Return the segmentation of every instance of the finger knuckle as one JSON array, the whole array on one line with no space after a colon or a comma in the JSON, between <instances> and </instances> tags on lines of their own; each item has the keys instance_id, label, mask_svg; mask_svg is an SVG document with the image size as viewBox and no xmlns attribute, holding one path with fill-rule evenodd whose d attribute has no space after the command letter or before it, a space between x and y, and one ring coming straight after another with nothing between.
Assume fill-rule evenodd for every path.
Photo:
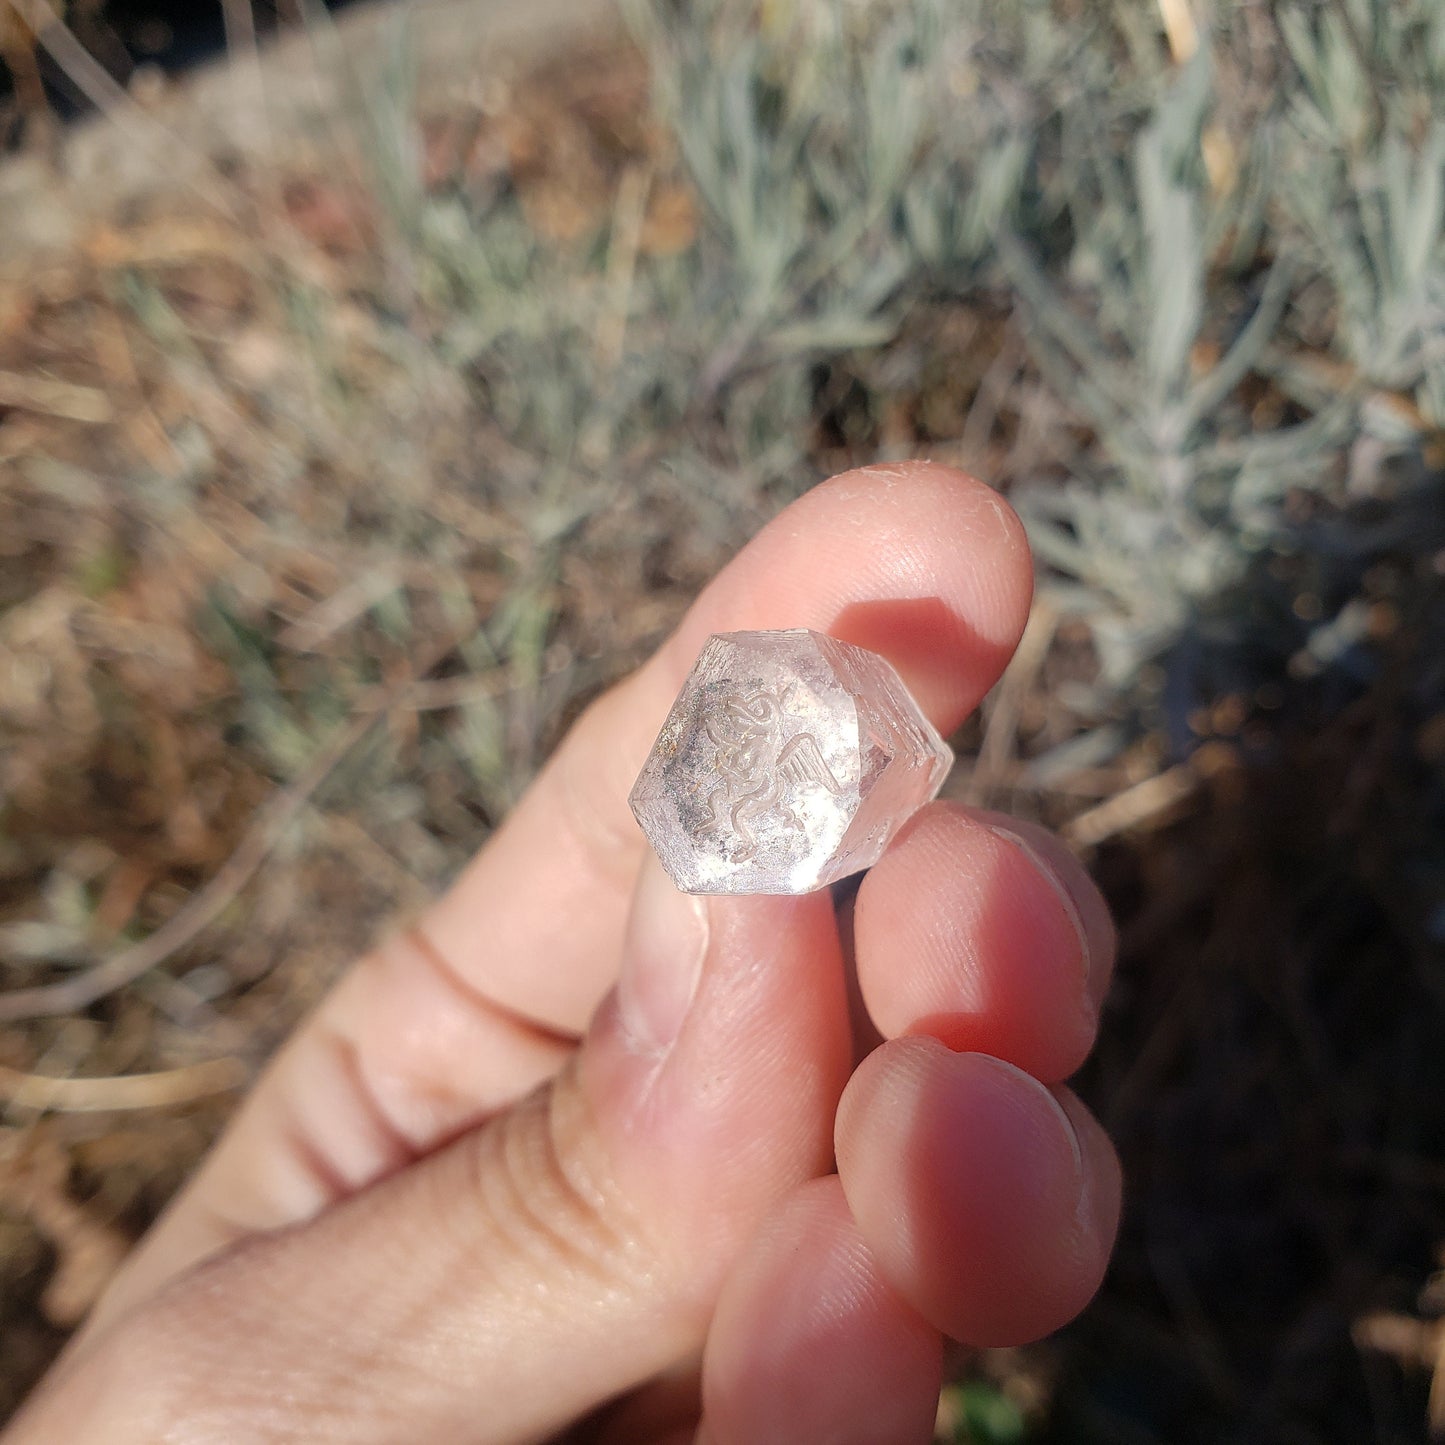
<instances>
[{"instance_id":1,"label":"finger knuckle","mask_svg":"<svg viewBox=\"0 0 1445 1445\"><path fill-rule=\"evenodd\" d=\"M643 1235L616 1177L583 1095L569 1070L473 1136L471 1166L487 1227L498 1236L493 1258L525 1271L561 1269L614 1287L637 1277L640 1256L644 1255Z\"/></svg>"}]
</instances>

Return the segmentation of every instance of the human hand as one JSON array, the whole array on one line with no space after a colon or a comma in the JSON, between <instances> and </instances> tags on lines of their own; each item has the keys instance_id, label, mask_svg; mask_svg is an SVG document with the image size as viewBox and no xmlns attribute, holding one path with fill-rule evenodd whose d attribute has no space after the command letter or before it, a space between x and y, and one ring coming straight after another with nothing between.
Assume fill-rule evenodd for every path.
<instances>
[{"instance_id":1,"label":"human hand","mask_svg":"<svg viewBox=\"0 0 1445 1445\"><path fill-rule=\"evenodd\" d=\"M941 467L917 464L845 473L781 513L714 581L653 660L589 708L510 818L441 901L348 974L275 1060L203 1168L132 1257L80 1339L14 1423L9 1445L62 1441L520 1442L556 1436L610 1442L895 1444L931 1439L944 1335L978 1346L1021 1342L1064 1324L1096 1290L1117 1225L1119 1168L1103 1132L1060 1081L1090 1048L1114 950L1107 909L1075 860L1041 829L945 803L924 809L862 883L846 948L828 896L688 898L671 887L629 816L625 798L674 695L709 633L810 626L885 654L945 735L980 701L1019 641L1031 595L1031 565L1018 519L983 485Z\"/></svg>"}]
</instances>

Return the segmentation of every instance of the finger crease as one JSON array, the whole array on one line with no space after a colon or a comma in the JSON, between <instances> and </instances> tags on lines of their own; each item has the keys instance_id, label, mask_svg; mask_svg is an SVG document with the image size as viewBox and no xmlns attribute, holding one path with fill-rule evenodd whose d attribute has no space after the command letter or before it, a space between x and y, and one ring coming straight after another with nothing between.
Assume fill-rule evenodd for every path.
<instances>
[{"instance_id":1,"label":"finger crease","mask_svg":"<svg viewBox=\"0 0 1445 1445\"><path fill-rule=\"evenodd\" d=\"M356 1187L304 1125L294 1118L278 1119L278 1132L282 1148L299 1166L302 1172L312 1183L320 1196L314 1207L299 1214L298 1219L309 1219L332 1202L350 1195Z\"/></svg>"},{"instance_id":2,"label":"finger crease","mask_svg":"<svg viewBox=\"0 0 1445 1445\"><path fill-rule=\"evenodd\" d=\"M503 1194L489 1214L502 1228L510 1220L514 1243L534 1256L538 1249L562 1261L577 1275L602 1279L615 1286L624 1275L618 1266L627 1252L623 1237L608 1220L605 1193L559 1139L551 1090L525 1101L494 1130L480 1153L478 1164L484 1192ZM545 1111L545 1119L533 1118L538 1110Z\"/></svg>"},{"instance_id":3,"label":"finger crease","mask_svg":"<svg viewBox=\"0 0 1445 1445\"><path fill-rule=\"evenodd\" d=\"M459 997L465 1006L479 1013L489 1015L505 1027L523 1035L538 1044L571 1049L577 1044L578 1035L530 1017L480 990L428 936L421 923L414 923L403 932L400 940L418 954L423 962L448 991Z\"/></svg>"},{"instance_id":4,"label":"finger crease","mask_svg":"<svg viewBox=\"0 0 1445 1445\"><path fill-rule=\"evenodd\" d=\"M322 1042L333 1049L343 1085L349 1093L359 1113L390 1157L371 1177L378 1178L418 1159L422 1151L394 1119L382 1103L369 1078L359 1048L350 1037L340 1033L323 1034Z\"/></svg>"}]
</instances>

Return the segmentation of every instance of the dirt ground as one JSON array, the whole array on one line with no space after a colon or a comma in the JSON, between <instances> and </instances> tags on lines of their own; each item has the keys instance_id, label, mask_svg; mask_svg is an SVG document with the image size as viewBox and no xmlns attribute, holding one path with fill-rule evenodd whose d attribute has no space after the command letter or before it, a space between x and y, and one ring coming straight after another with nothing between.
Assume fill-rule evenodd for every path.
<instances>
[{"instance_id":1,"label":"dirt ground","mask_svg":"<svg viewBox=\"0 0 1445 1445\"><path fill-rule=\"evenodd\" d=\"M278 1041L373 933L433 895L479 845L585 700L647 653L713 569L788 496L775 487L692 484L641 442L605 468L561 465L528 444L508 379L450 357L425 275L406 272L405 214L354 158L338 172L324 138L274 157L213 151L183 188L137 186L68 210L58 189L24 222L26 261L0 271L0 969L0 1412L8 1415L210 1141ZM1064 829L1107 889L1122 925L1122 960L1099 1051L1078 1084L1120 1144L1129 1198L1118 1258L1101 1297L1078 1324L1041 1346L960 1358L940 1415L940 1439L1155 1442L1422 1440L1445 1423L1445 990L1431 864L1445 725L1426 686L1445 619L1432 578L1386 561L1394 614L1382 617L1368 679L1287 679L1266 708L1221 687L1182 750L1159 716L1118 714L1123 741L1102 762L1064 746L1087 731L1067 699L1097 671L1087 627L1044 607L1016 668L964 736L950 794L1034 815ZM416 174L426 195L509 196L526 253L600 288L618 275L602 235L628 206L634 258L687 254L704 222L648 105L646 65L612 43L532 70L499 61L460 78L425 115ZM889 445L946 455L1007 329L987 308L939 307L895 346L969 359L942 371L901 367L886 412L861 411L847 360L820 369L795 468L798 486ZM1004 405L983 440L980 470L1000 470L1026 430ZM709 456L726 458L725 419L707 418Z\"/></svg>"}]
</instances>

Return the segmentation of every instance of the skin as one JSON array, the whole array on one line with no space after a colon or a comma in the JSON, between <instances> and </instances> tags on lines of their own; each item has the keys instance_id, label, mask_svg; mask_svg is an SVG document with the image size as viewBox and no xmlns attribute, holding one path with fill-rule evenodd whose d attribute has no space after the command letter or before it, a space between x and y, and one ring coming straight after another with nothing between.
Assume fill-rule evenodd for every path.
<instances>
[{"instance_id":1,"label":"skin","mask_svg":"<svg viewBox=\"0 0 1445 1445\"><path fill-rule=\"evenodd\" d=\"M1115 947L1107 910L1076 860L1041 829L944 803L924 810L862 883L846 947L828 896L691 899L672 889L632 822L624 800L672 699L708 634L750 628L811 626L884 653L945 734L975 707L1017 646L1031 600L1031 565L1021 526L1001 498L966 475L920 463L840 475L785 510L712 582L659 654L585 713L507 824L425 916L357 964L278 1056L197 1176L140 1245L78 1340L6 1434L8 1445L63 1439L346 1442L699 1441L712 1445L929 1441L945 1335L972 1345L1017 1344L1062 1326L1097 1289L1117 1227L1120 1176L1110 1143L1061 1081L1090 1049ZM868 1019L849 1005L850 968Z\"/></svg>"}]
</instances>

